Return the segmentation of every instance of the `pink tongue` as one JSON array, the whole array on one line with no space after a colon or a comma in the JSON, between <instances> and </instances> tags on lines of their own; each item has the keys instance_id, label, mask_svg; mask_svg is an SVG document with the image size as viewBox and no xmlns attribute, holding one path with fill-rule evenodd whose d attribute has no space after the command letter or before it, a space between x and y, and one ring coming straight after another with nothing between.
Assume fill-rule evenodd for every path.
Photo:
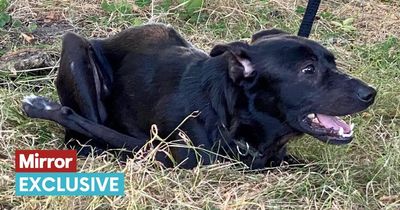
<instances>
[{"instance_id":1,"label":"pink tongue","mask_svg":"<svg viewBox=\"0 0 400 210\"><path fill-rule=\"evenodd\" d=\"M321 124L326 128L332 128L337 131L342 127L344 131L344 133L350 133L351 131L351 127L345 122L339 118L332 116L325 115L321 114L318 114L316 115Z\"/></svg>"}]
</instances>

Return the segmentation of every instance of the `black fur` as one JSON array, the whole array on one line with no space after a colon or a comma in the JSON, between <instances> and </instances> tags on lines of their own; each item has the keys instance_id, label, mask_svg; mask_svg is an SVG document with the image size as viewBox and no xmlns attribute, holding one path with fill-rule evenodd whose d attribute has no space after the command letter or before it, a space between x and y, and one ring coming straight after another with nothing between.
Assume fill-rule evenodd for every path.
<instances>
[{"instance_id":1,"label":"black fur","mask_svg":"<svg viewBox=\"0 0 400 210\"><path fill-rule=\"evenodd\" d=\"M244 42L234 42L215 46L209 55L197 49L185 40L173 29L164 25L152 24L129 29L109 39L89 41L71 32L64 37L61 63L56 84L62 106L57 105L42 98L35 98L48 106L48 110L33 103L24 103L24 109L28 116L52 120L66 127L66 139L72 147L79 148L75 141L68 141L72 138L96 147L99 151L112 148L138 149L148 141L151 124L157 124L160 137L167 137L191 112L200 111L200 115L188 119L180 128L190 137L193 145L221 154L239 158L252 168L260 168L268 166L273 162L279 164L286 156L285 145L291 136L310 132L301 127L300 119L309 113L322 113L332 115L344 115L362 111L374 102L375 90L357 79L352 78L337 69L333 55L319 44L307 39L291 35L275 29L262 31L253 35L251 44ZM170 150L175 161L185 168L195 167L200 160L204 164L210 164L216 160L218 156L199 150L198 155L193 149L175 148ZM173 162L161 152L156 158L167 166L172 166ZM305 67L312 64L317 71L313 74L305 74L300 71ZM182 139L176 131L167 141ZM249 154L237 155L246 152L246 146L256 151ZM88 154L88 150L82 149L81 154ZM360 95L364 94L364 100L360 100Z\"/></svg>"}]
</instances>

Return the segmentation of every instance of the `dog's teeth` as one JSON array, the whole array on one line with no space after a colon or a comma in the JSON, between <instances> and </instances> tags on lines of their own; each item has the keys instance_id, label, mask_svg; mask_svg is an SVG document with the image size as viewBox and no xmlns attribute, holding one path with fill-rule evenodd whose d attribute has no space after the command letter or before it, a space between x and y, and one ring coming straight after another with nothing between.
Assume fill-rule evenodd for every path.
<instances>
[{"instance_id":1,"label":"dog's teeth","mask_svg":"<svg viewBox=\"0 0 400 210\"><path fill-rule=\"evenodd\" d=\"M315 114L313 113L309 114L306 116L311 119L315 118Z\"/></svg>"},{"instance_id":2,"label":"dog's teeth","mask_svg":"<svg viewBox=\"0 0 400 210\"><path fill-rule=\"evenodd\" d=\"M352 123L351 122L350 129L352 132L353 130L355 126L355 125L356 124Z\"/></svg>"},{"instance_id":3,"label":"dog's teeth","mask_svg":"<svg viewBox=\"0 0 400 210\"><path fill-rule=\"evenodd\" d=\"M351 137L353 135L353 131L351 131L351 132L347 134L343 134L342 137Z\"/></svg>"},{"instance_id":4,"label":"dog's teeth","mask_svg":"<svg viewBox=\"0 0 400 210\"><path fill-rule=\"evenodd\" d=\"M313 117L312 122L318 124L320 123L318 119L319 118L314 118Z\"/></svg>"},{"instance_id":5,"label":"dog's teeth","mask_svg":"<svg viewBox=\"0 0 400 210\"><path fill-rule=\"evenodd\" d=\"M340 136L343 136L344 134L344 129L341 127L340 126L339 132L338 132Z\"/></svg>"}]
</instances>

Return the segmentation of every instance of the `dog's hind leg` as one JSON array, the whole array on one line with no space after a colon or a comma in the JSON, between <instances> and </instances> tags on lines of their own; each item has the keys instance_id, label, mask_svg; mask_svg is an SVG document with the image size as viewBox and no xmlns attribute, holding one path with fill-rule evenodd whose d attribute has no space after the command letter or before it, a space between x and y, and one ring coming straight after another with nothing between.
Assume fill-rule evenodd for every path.
<instances>
[{"instance_id":1,"label":"dog's hind leg","mask_svg":"<svg viewBox=\"0 0 400 210\"><path fill-rule=\"evenodd\" d=\"M23 103L23 110L29 117L50 120L58 123L71 131L77 132L87 137L95 139L112 148L123 148L131 151L144 145L146 141L145 138L141 140L137 138L120 133L103 125L99 124L79 115L73 110L56 102L51 101L45 97L31 95L24 98Z\"/></svg>"},{"instance_id":2,"label":"dog's hind leg","mask_svg":"<svg viewBox=\"0 0 400 210\"><path fill-rule=\"evenodd\" d=\"M111 148L116 148L121 150L119 158L124 159L128 156L132 156L132 151L142 148L146 143L148 139L143 139L132 136L128 136L110 128L87 119L81 116L69 107L63 106L44 97L31 95L24 98L22 105L24 111L29 117L50 120L56 122L70 130L81 134L87 137L94 139ZM162 152L157 152L155 158L166 166L173 166L169 156Z\"/></svg>"},{"instance_id":3,"label":"dog's hind leg","mask_svg":"<svg viewBox=\"0 0 400 210\"><path fill-rule=\"evenodd\" d=\"M71 108L78 114L91 121L96 123L103 124L107 118L107 114L104 105L104 101L110 91L112 80L112 70L106 59L103 55L98 41L89 41L73 33L68 33L63 37L61 60L56 82L57 89L61 104ZM73 147L78 150L80 155L88 155L92 150L87 147L82 147L79 145L86 144L93 146L97 149L105 147L100 142L94 141L90 141L91 137L67 128L66 129L65 139L68 146Z\"/></svg>"}]
</instances>

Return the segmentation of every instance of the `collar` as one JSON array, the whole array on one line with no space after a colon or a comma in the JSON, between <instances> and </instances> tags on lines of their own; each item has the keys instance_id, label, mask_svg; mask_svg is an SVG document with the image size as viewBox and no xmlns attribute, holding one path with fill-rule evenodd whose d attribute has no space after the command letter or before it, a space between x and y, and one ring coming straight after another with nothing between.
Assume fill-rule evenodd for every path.
<instances>
[{"instance_id":1,"label":"collar","mask_svg":"<svg viewBox=\"0 0 400 210\"><path fill-rule=\"evenodd\" d=\"M231 138L231 135L225 124L221 123L218 127L222 136L222 138L224 141L231 140L235 143L237 152L239 155L245 157L245 156L249 156L253 158L254 159L263 157L263 155L260 151L253 147L248 144L243 138L239 139L235 139ZM228 146L229 144L229 142L225 142L227 143Z\"/></svg>"},{"instance_id":2,"label":"collar","mask_svg":"<svg viewBox=\"0 0 400 210\"><path fill-rule=\"evenodd\" d=\"M234 143L236 144L236 148L239 155L244 156L250 155L251 157L255 158L259 158L263 156L257 149L251 146L246 142L242 139L236 140L237 139L233 139Z\"/></svg>"}]
</instances>

